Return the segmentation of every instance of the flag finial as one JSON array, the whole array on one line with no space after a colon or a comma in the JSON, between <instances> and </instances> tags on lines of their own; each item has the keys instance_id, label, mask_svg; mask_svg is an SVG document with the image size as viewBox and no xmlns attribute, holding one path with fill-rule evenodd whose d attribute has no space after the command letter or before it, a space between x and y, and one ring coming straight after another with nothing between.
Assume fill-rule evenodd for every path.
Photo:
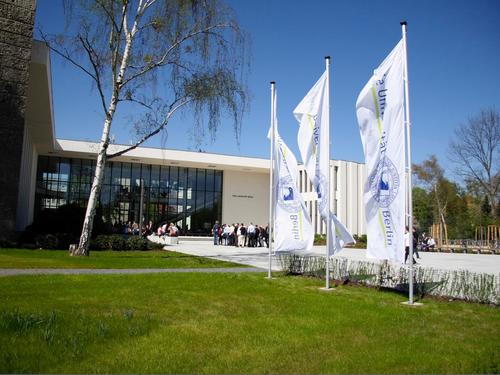
<instances>
[{"instance_id":1,"label":"flag finial","mask_svg":"<svg viewBox=\"0 0 500 375\"><path fill-rule=\"evenodd\" d=\"M270 84L273 85L277 82L274 81L271 81Z\"/></svg>"},{"instance_id":2,"label":"flag finial","mask_svg":"<svg viewBox=\"0 0 500 375\"><path fill-rule=\"evenodd\" d=\"M401 26L405 25L406 27L407 23L406 21L401 21L400 24Z\"/></svg>"}]
</instances>

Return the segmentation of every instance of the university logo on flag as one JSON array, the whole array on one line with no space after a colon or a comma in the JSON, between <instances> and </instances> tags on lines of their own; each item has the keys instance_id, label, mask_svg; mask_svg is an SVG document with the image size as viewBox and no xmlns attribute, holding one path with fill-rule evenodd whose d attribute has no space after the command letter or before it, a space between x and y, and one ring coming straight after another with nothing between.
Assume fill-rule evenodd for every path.
<instances>
[{"instance_id":1,"label":"university logo on flag","mask_svg":"<svg viewBox=\"0 0 500 375\"><path fill-rule=\"evenodd\" d=\"M297 183L298 170L296 158L281 138L277 129L277 121L276 116L273 118L274 124L274 152L273 159L277 162L274 171L273 169L275 185L273 188L273 204L275 209L274 228L274 251L278 252L285 251L311 251L314 239L314 231L302 197L298 190ZM271 138L271 128L267 138ZM276 97L273 102L276 107ZM274 114L276 114L276 108L273 108Z\"/></svg>"}]
</instances>

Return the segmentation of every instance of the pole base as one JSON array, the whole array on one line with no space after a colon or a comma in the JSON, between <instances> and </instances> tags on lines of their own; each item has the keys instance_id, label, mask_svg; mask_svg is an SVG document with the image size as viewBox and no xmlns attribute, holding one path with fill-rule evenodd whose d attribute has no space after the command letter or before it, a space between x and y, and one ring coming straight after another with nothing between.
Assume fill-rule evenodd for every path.
<instances>
[{"instance_id":1,"label":"pole base","mask_svg":"<svg viewBox=\"0 0 500 375\"><path fill-rule=\"evenodd\" d=\"M275 278L271 276L267 276L264 278L270 280L275 279Z\"/></svg>"},{"instance_id":2,"label":"pole base","mask_svg":"<svg viewBox=\"0 0 500 375\"><path fill-rule=\"evenodd\" d=\"M400 302L400 304L405 305L411 307L418 307L423 306L423 303L415 302L414 302L410 304L409 300L404 302Z\"/></svg>"},{"instance_id":3,"label":"pole base","mask_svg":"<svg viewBox=\"0 0 500 375\"><path fill-rule=\"evenodd\" d=\"M332 287L329 288L323 287L317 289L321 290L319 291L326 292L331 292L336 291L336 288L332 288Z\"/></svg>"}]
</instances>

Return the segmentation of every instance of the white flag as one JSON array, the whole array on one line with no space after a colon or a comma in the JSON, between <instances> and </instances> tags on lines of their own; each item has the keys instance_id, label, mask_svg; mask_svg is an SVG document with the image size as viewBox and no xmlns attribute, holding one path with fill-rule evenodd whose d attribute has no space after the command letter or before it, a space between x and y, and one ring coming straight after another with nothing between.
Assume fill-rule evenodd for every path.
<instances>
[{"instance_id":1,"label":"white flag","mask_svg":"<svg viewBox=\"0 0 500 375\"><path fill-rule=\"evenodd\" d=\"M405 204L405 140L403 110L404 101L403 78L403 41L401 40L376 70L359 95L356 104L357 115L364 152L368 175L364 190L364 196L368 243L367 250L367 257L374 259L385 259L402 264L404 248Z\"/></svg>"},{"instance_id":2,"label":"white flag","mask_svg":"<svg viewBox=\"0 0 500 375\"><path fill-rule=\"evenodd\" d=\"M355 242L347 230L330 211L328 205L329 183L328 179L329 159L329 115L328 111L329 93L327 85L327 73L326 71L295 109L293 112L300 125L298 133L298 142L300 153L306 169L308 177L313 187L317 194L317 200L321 217L326 221L331 219L330 232L330 245L329 254L332 255L336 252L341 250L344 244Z\"/></svg>"},{"instance_id":3,"label":"white flag","mask_svg":"<svg viewBox=\"0 0 500 375\"><path fill-rule=\"evenodd\" d=\"M274 237L274 251L278 252L283 251L311 251L314 239L314 231L302 197L297 186L298 171L296 158L280 137L277 129L276 108L276 95L274 101L274 121L275 125L274 140L274 159L276 162L274 171L274 177L275 185L272 204L275 204ZM268 138L271 138L269 130Z\"/></svg>"}]
</instances>

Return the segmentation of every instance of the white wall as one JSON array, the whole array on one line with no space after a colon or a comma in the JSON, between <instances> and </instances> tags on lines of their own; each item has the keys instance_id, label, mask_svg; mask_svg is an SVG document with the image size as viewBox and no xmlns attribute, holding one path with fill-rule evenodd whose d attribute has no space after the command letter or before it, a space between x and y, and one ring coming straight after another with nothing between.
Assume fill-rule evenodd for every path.
<instances>
[{"instance_id":1,"label":"white wall","mask_svg":"<svg viewBox=\"0 0 500 375\"><path fill-rule=\"evenodd\" d=\"M247 226L250 222L265 226L269 220L269 175L265 173L259 173L228 171L224 171L223 176L223 193L222 216L222 223L239 223L244 222Z\"/></svg>"}]
</instances>

